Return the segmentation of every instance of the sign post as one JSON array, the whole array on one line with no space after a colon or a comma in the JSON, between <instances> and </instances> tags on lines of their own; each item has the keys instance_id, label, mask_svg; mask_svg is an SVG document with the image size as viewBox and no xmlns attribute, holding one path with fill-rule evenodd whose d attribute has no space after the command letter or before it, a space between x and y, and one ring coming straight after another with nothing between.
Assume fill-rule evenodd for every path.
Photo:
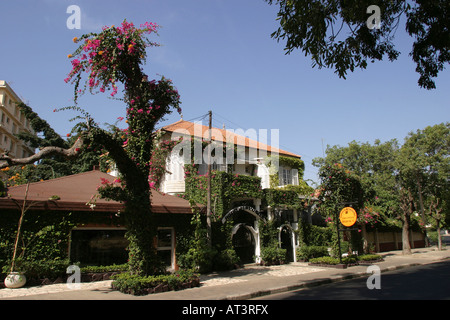
<instances>
[{"instance_id":1,"label":"sign post","mask_svg":"<svg viewBox=\"0 0 450 320\"><path fill-rule=\"evenodd\" d=\"M342 225L347 228L353 226L356 222L357 218L357 214L355 210L351 207L345 207L340 211L339 218L339 219ZM336 220L337 234L338 238L339 258L340 263L342 264L342 256L340 240L340 231L345 231L351 229L339 229L339 225L337 221Z\"/></svg>"}]
</instances>

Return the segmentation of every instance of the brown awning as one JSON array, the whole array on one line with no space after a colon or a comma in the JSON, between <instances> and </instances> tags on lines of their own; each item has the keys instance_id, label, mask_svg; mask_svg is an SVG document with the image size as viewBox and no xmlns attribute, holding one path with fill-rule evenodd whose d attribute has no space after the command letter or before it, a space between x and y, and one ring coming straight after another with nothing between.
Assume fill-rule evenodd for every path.
<instances>
[{"instance_id":1,"label":"brown awning","mask_svg":"<svg viewBox=\"0 0 450 320\"><path fill-rule=\"evenodd\" d=\"M91 209L88 203L97 194L97 188L102 185L102 181L107 181L112 182L117 178L97 170L92 171L29 184L26 206L31 206L32 209L39 210L58 210L81 211L90 211ZM152 190L151 206L154 213L163 213L188 214L192 213L189 201L176 196L165 194ZM8 196L0 199L0 209L20 209L24 201L27 185L19 185L21 186L9 187L7 191ZM116 212L125 208L122 203L115 201L110 201L103 199L96 199L95 204L94 211L109 212Z\"/></svg>"}]
</instances>

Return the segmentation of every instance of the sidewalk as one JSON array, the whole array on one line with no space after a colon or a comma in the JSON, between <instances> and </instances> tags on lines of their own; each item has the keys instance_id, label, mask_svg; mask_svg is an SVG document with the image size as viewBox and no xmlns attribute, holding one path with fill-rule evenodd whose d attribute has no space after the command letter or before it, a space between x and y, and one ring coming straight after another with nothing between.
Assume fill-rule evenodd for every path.
<instances>
[{"instance_id":1,"label":"sidewalk","mask_svg":"<svg viewBox=\"0 0 450 320\"><path fill-rule=\"evenodd\" d=\"M366 272L368 266L354 266L343 269L310 266L306 263L291 263L287 265L266 267L254 265L247 265L243 268L225 272L201 275L201 287L194 288L178 291L173 291L143 296L135 296L124 294L110 288L112 281L105 281L86 283L81 283L81 288L77 290L69 289L66 284L61 284L15 289L0 289L0 299L29 300L242 300L249 299L264 295L289 291L334 282L355 278L370 276ZM403 256L401 250L381 253L385 261L377 263L382 272L418 265L432 263L444 260L450 259L450 250L437 251L436 247L412 249L413 255Z\"/></svg>"}]
</instances>

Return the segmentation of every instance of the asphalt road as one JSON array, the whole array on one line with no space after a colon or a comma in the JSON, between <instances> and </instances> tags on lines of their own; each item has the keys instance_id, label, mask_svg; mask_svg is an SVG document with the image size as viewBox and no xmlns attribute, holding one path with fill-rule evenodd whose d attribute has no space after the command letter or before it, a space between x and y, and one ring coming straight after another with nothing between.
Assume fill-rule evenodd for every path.
<instances>
[{"instance_id":1,"label":"asphalt road","mask_svg":"<svg viewBox=\"0 0 450 320\"><path fill-rule=\"evenodd\" d=\"M394 271L380 273L380 289L368 289L367 282L369 276L357 279L339 282L312 288L261 297L257 300L366 300L450 300L450 261L436 263L406 268Z\"/></svg>"}]
</instances>

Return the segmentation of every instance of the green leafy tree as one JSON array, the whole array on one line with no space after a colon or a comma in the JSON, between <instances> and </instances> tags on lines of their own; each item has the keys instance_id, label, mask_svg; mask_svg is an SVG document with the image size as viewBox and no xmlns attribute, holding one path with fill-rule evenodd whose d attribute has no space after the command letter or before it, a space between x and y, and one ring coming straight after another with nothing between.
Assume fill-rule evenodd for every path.
<instances>
[{"instance_id":1,"label":"green leafy tree","mask_svg":"<svg viewBox=\"0 0 450 320\"><path fill-rule=\"evenodd\" d=\"M450 170L450 160L449 156L450 144L450 123L443 123L432 126L427 126L425 129L414 132L410 132L400 150L397 162L400 180L403 187L411 192L414 206L420 213L421 220L420 224L426 233L425 227L428 223L430 219L434 221L436 228L440 230L445 220L443 208L445 208L449 194L449 184L448 177Z\"/></svg>"},{"instance_id":2,"label":"green leafy tree","mask_svg":"<svg viewBox=\"0 0 450 320\"><path fill-rule=\"evenodd\" d=\"M78 156L69 159L57 153L42 159L32 165L26 165L19 167L13 167L5 171L9 178L8 185L14 185L23 184L27 182L35 182L83 172L91 170L95 166L100 166L105 172L108 168L105 160L101 158L104 150L88 146L83 153ZM23 141L29 143L32 148L40 150L47 147L58 147L63 149L68 148L76 141L80 127L85 129L86 125L78 124L72 129L72 132L66 134L66 139L62 138L50 125L47 121L43 119L27 105L22 102L17 104L22 113L29 122L35 134L27 131L21 132L15 135Z\"/></svg>"},{"instance_id":3,"label":"green leafy tree","mask_svg":"<svg viewBox=\"0 0 450 320\"><path fill-rule=\"evenodd\" d=\"M450 35L448 25L450 17L450 3L446 0L415 0L411 1L397 0L362 0L356 1L342 0L266 0L270 5L274 4L280 7L277 19L281 25L271 36L279 41L286 40L285 50L287 54L299 49L312 59L313 66L333 68L340 77L345 79L348 71L353 72L356 68L365 69L369 63L387 58L391 61L397 60L400 52L395 49L394 36L401 22L406 21L405 28L409 35L415 39L410 55L416 64L416 71L420 75L418 83L421 88L432 89L436 88L434 80L438 75L450 61ZM381 23L378 28L369 28L367 23L373 11L366 12L371 5L379 6Z\"/></svg>"},{"instance_id":4,"label":"green leafy tree","mask_svg":"<svg viewBox=\"0 0 450 320\"><path fill-rule=\"evenodd\" d=\"M320 197L323 202L322 209L326 211L330 209L332 210L327 219L334 222L336 212L342 208L344 202L353 202L358 215L357 224L362 231L363 239L363 250L368 251L368 245L366 241L366 228L384 225L389 225L396 220L399 209L397 196L391 192L395 189L395 169L394 162L398 148L397 141L393 140L383 143L377 140L374 145L352 141L346 147L335 146L326 148L326 158L317 158L312 161L314 165L320 167L319 172L321 178Z\"/></svg>"}]
</instances>

